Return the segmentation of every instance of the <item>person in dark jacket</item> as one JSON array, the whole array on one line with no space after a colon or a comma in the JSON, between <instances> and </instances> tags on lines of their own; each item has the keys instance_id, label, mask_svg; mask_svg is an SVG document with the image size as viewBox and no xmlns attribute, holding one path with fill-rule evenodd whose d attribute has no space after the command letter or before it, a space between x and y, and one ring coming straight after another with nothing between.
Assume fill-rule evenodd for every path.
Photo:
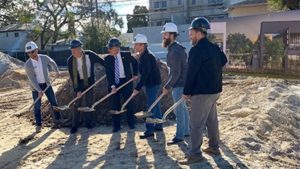
<instances>
[{"instance_id":1,"label":"person in dark jacket","mask_svg":"<svg viewBox=\"0 0 300 169\"><path fill-rule=\"evenodd\" d=\"M161 77L158 63L153 55L147 48L147 44L148 44L146 35L138 34L135 37L133 42L135 51L139 53L138 59L139 61L140 79L133 93L138 94L142 87L145 86L146 90L147 100L147 107L149 108L156 99L157 99L161 84ZM140 136L141 139L143 139L154 136L154 131L162 131L162 125L160 124L156 124L146 123L146 130L143 135ZM158 103L152 110L153 115L150 117L155 118L160 118L161 120L162 116L160 108L160 103Z\"/></svg>"},{"instance_id":2,"label":"person in dark jacket","mask_svg":"<svg viewBox=\"0 0 300 169\"><path fill-rule=\"evenodd\" d=\"M227 63L227 59L225 55L218 46L210 42L207 38L207 30L211 28L208 20L202 17L194 19L191 24L189 35L193 46L189 52L188 67L188 71L183 93L183 98L188 100L191 96L192 109L190 113L190 121L191 143L189 155L185 160L178 162L181 164L189 164L204 161L200 148L203 141L203 132L206 126L209 140L208 145L210 146L202 151L216 155L220 155L219 146L219 133L216 102L222 91L222 67Z\"/></svg>"},{"instance_id":3,"label":"person in dark jacket","mask_svg":"<svg viewBox=\"0 0 300 169\"><path fill-rule=\"evenodd\" d=\"M133 82L130 83L120 90L116 92L116 89L120 86L133 78L137 81L138 67L138 63L136 59L128 52L120 52L120 48L121 44L117 38L111 38L107 45L109 55L104 58L105 62L106 74L108 82L108 88L109 92L113 92L115 94L111 98L110 103L111 101L111 110L116 111L120 111L121 107L121 96L126 100L132 95L133 89ZM127 119L128 125L131 130L135 128L134 116L131 102L130 101L126 108L127 110ZM121 128L121 114L112 114L113 128L113 132L118 132Z\"/></svg>"},{"instance_id":4,"label":"person in dark jacket","mask_svg":"<svg viewBox=\"0 0 300 169\"><path fill-rule=\"evenodd\" d=\"M83 96L81 93L95 83L94 67L95 63L100 63L104 67L104 60L100 58L97 54L89 50L83 50L81 41L75 39L75 40L71 41L70 47L72 54L68 59L67 62L69 74L71 78L75 95L78 99L75 104L76 110L73 112L72 121L71 133L76 133L79 126L79 122L80 112L77 111L77 107L86 106L90 107L93 102L93 91L92 89ZM88 112L90 113L85 113L86 120L84 125L89 129L93 127L92 116L92 112Z\"/></svg>"},{"instance_id":5,"label":"person in dark jacket","mask_svg":"<svg viewBox=\"0 0 300 169\"><path fill-rule=\"evenodd\" d=\"M182 98L183 89L186 77L187 69L187 55L183 46L176 41L176 37L178 36L178 31L177 26L173 23L166 23L164 26L162 31L163 47L168 48L167 59L167 64L170 69L169 75L169 79L164 88L163 92L165 95L169 93L170 90L172 90L172 95L174 103L178 101ZM176 144L183 141L185 136L186 137L190 135L189 130L189 116L187 108L185 101L181 104L176 108L175 108L174 112L176 116L176 133L173 139L166 144L169 145Z\"/></svg>"}]
</instances>

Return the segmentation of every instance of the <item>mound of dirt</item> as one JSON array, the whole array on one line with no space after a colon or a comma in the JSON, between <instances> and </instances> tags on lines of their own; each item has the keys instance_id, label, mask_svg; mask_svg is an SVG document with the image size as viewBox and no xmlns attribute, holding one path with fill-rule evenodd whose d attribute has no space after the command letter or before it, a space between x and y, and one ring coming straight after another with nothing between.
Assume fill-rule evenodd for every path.
<instances>
[{"instance_id":1,"label":"mound of dirt","mask_svg":"<svg viewBox=\"0 0 300 169\"><path fill-rule=\"evenodd\" d=\"M109 102L109 98L107 100L101 103L96 107L96 111L92 113L94 118L96 121L96 125L111 125L111 114L109 113L110 107ZM66 105L74 98L74 94L71 81L69 80L60 87L56 93L57 99L60 105ZM107 86L107 81L105 80L97 84L94 88L94 98L93 102L96 102L108 93ZM134 105L134 113L142 110L146 110L146 96L143 90L139 95L132 100ZM43 118L45 123L46 124L50 125L52 122L50 114L52 112L50 104L46 100L42 105ZM74 104L70 109L62 112L63 119L66 119L64 126L70 126L71 123L72 111L74 111ZM172 97L170 93L169 95L161 100L161 107L163 112L170 107L173 103ZM163 83L164 85L168 79L168 69L165 63L159 62ZM96 80L102 77L105 73L105 69L100 65L96 65L95 73L96 75ZM34 121L32 116L29 112L24 115L29 116L32 122ZM175 115L171 114L169 116L170 119L174 119ZM84 119L80 120L84 122ZM85 116L80 116L83 117Z\"/></svg>"}]
</instances>

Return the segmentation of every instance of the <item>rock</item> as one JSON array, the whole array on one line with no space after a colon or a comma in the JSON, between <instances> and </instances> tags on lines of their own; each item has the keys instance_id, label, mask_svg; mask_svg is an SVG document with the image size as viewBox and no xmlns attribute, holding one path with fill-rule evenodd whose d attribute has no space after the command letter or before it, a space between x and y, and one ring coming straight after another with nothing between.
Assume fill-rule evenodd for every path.
<instances>
[{"instance_id":1,"label":"rock","mask_svg":"<svg viewBox=\"0 0 300 169\"><path fill-rule=\"evenodd\" d=\"M245 143L245 146L250 149L254 151L260 151L261 147L261 145L253 142L249 143Z\"/></svg>"},{"instance_id":2,"label":"rock","mask_svg":"<svg viewBox=\"0 0 300 169\"><path fill-rule=\"evenodd\" d=\"M296 106L300 106L300 98L297 96L293 94L289 96L288 97L288 102L293 105Z\"/></svg>"}]
</instances>

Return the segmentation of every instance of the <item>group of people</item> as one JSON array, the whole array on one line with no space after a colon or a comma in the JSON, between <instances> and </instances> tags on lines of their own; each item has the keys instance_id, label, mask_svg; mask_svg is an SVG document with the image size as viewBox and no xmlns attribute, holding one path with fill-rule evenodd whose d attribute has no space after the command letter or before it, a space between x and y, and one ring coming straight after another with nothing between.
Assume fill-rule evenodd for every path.
<instances>
[{"instance_id":1,"label":"group of people","mask_svg":"<svg viewBox=\"0 0 300 169\"><path fill-rule=\"evenodd\" d=\"M171 145L184 141L184 137L191 137L191 143L189 156L184 160L179 162L182 164L188 164L203 161L203 159L200 148L202 144L203 136L203 132L206 127L209 140L209 147L203 150L204 152L219 155L219 135L216 102L222 90L222 68L227 62L226 56L217 45L210 42L207 38L208 31L210 28L210 22L202 16L193 20L189 29L189 36L192 46L187 56L185 49L176 39L179 34L177 27L174 23L166 23L161 31L162 37L162 46L168 49L167 58L167 65L169 68L169 78L166 84L162 84L161 76L159 66L156 58L148 49L148 43L146 35L138 34L134 37L133 46L137 56L133 57L130 52L121 52L120 48L121 44L118 38L112 38L107 42L108 54L104 59L100 58L97 54L89 50L84 50L82 42L78 40L71 41L70 47L72 55L68 58L67 63L69 74L71 79L74 92L74 97L78 98L75 104L76 108L84 106L92 107L93 101L93 90L89 90L86 94L81 93L95 83L94 64L99 63L105 67L107 81L108 83L108 91L114 94L110 97L111 110L120 111L122 104L122 97L125 101L132 96L138 95L142 88L145 88L147 100L147 107L149 108L159 95L167 95L171 92L174 102L185 99L174 111L176 116L176 132L173 138L166 144ZM38 46L33 42L28 42L25 47L25 51L30 58L25 64L25 68L30 84L32 91L33 100L40 98L45 94L50 102L51 106L57 106L57 101L51 85L48 73L48 65L49 65L60 75L57 65L50 57L38 53ZM153 137L155 132L163 131L163 124L158 124L146 123L146 129L139 139L145 139ZM41 99L34 104L34 114L36 122L36 132L40 132L42 124L41 111ZM135 121L133 109L133 105L130 101L126 107L126 111L127 122L130 129L135 129ZM72 115L72 122L71 133L76 133L78 129L80 120L80 113L76 109ZM113 133L121 130L121 114L112 114ZM54 108L53 118L54 127L59 127L62 122L62 118L60 112ZM159 102L151 111L151 118L156 118L161 119L162 115ZM85 126L90 129L94 126L92 113L85 113ZM191 98L191 111L189 113L185 102ZM119 90L117 89L130 80L136 81L136 86L131 82Z\"/></svg>"}]
</instances>

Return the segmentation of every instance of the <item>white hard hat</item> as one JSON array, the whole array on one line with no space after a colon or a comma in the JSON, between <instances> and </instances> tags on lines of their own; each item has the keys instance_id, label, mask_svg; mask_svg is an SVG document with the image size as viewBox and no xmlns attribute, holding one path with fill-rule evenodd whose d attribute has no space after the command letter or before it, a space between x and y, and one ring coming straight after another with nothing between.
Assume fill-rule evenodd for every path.
<instances>
[{"instance_id":1,"label":"white hard hat","mask_svg":"<svg viewBox=\"0 0 300 169\"><path fill-rule=\"evenodd\" d=\"M131 43L135 44L139 43L143 43L147 44L148 43L147 38L145 35L141 34L137 34L134 38L133 42Z\"/></svg>"},{"instance_id":2,"label":"white hard hat","mask_svg":"<svg viewBox=\"0 0 300 169\"><path fill-rule=\"evenodd\" d=\"M162 30L161 33L169 32L173 32L178 33L178 31L177 27L174 23L168 22L170 23L167 23L164 25Z\"/></svg>"},{"instance_id":3,"label":"white hard hat","mask_svg":"<svg viewBox=\"0 0 300 169\"><path fill-rule=\"evenodd\" d=\"M25 46L25 50L26 54L28 52L34 51L32 50L38 49L38 46L36 45L37 44L32 41L28 42L27 42Z\"/></svg>"}]
</instances>

